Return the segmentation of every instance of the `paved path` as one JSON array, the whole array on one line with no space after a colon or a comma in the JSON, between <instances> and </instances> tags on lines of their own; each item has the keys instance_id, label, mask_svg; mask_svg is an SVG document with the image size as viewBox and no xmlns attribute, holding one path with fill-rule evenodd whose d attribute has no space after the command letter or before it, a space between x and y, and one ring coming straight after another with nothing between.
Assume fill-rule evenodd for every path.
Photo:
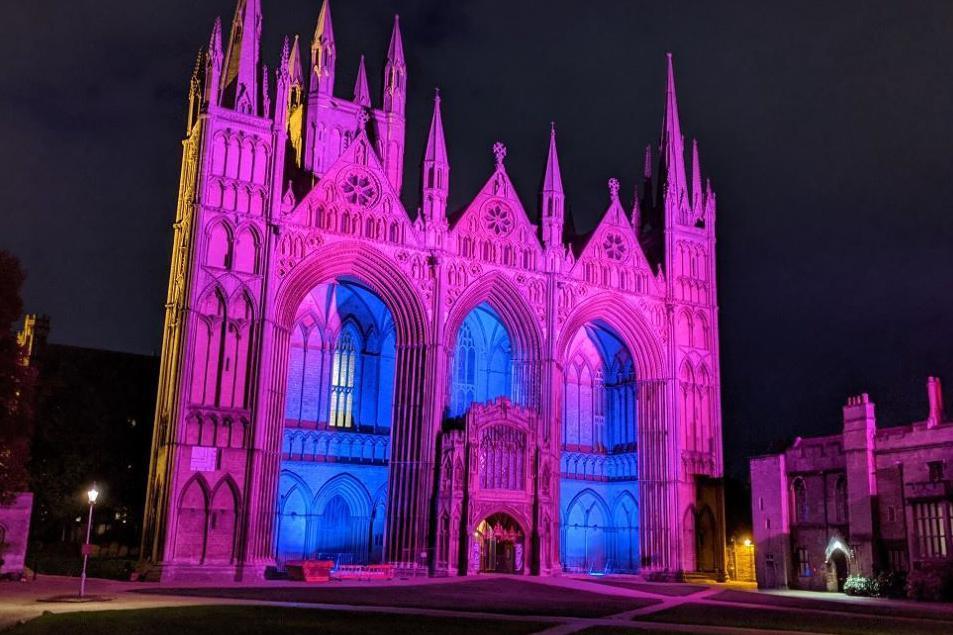
<instances>
[{"instance_id":1,"label":"paved path","mask_svg":"<svg viewBox=\"0 0 953 635\"><path fill-rule=\"evenodd\" d=\"M87 580L87 594L110 599L85 603L49 603L38 601L50 597L77 593L78 582L76 578L41 576L35 581L19 583L0 582L0 630L39 616L46 611L55 612L118 610L205 605L262 605L329 610L460 618L464 619L487 618L495 620L540 622L552 625L542 633L557 635L578 632L594 626L635 627L674 632L737 633L765 633L765 630L728 627L671 624L638 619L689 603L711 605L713 611L726 606L746 606L763 610L793 613L838 614L837 603L870 604L916 610L935 625L937 619L953 619L953 606L913 604L905 601L874 600L818 593L787 592L771 594L806 599L831 601L822 608L792 608L745 602L743 597L736 601L726 602L710 598L732 586L714 585L689 595L674 596L642 590L649 584L636 589L598 583L585 578L566 576L554 578L520 578L528 583L580 590L611 596L658 600L655 604L604 617L582 618L558 616L508 615L497 613L426 608L267 601L136 593L137 590L158 588L156 584L120 582L95 579ZM388 582L387 586L430 584L465 584L479 578L423 578ZM905 625L910 632L915 632L918 623L924 623L924 619L889 617ZM370 589L381 583L337 582L334 588L357 587ZM268 583L270 587L304 585L292 583ZM222 588L221 584L189 585Z\"/></svg>"}]
</instances>

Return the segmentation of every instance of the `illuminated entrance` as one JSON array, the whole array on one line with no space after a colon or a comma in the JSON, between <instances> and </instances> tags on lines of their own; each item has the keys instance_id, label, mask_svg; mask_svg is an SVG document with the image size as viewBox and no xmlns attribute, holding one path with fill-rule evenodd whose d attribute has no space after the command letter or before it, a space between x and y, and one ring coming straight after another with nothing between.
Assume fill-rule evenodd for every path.
<instances>
[{"instance_id":1,"label":"illuminated entrance","mask_svg":"<svg viewBox=\"0 0 953 635\"><path fill-rule=\"evenodd\" d=\"M480 523L477 528L475 537L477 541L475 546L479 546L479 569L481 573L495 573L518 574L523 572L524 562L524 536L521 529L514 519L506 514L499 513L489 517Z\"/></svg>"}]
</instances>

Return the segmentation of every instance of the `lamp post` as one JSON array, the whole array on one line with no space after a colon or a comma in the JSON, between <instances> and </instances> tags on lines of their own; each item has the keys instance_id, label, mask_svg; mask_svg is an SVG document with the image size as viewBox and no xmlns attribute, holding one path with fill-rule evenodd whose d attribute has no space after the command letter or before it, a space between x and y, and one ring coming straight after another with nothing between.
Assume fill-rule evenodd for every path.
<instances>
[{"instance_id":1,"label":"lamp post","mask_svg":"<svg viewBox=\"0 0 953 635\"><path fill-rule=\"evenodd\" d=\"M98 497L99 493L94 482L92 487L87 492L89 507L87 529L86 539L82 549L83 555L83 563L79 596L81 598L85 596L86 573L88 557L91 550L90 540L93 511L94 506Z\"/></svg>"}]
</instances>

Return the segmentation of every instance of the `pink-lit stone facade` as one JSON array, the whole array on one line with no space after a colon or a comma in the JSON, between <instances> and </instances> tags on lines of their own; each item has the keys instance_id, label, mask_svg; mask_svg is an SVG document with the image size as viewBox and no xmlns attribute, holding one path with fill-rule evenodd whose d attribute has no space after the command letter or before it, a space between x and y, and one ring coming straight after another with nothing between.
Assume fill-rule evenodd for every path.
<instances>
[{"instance_id":1,"label":"pink-lit stone facade","mask_svg":"<svg viewBox=\"0 0 953 635\"><path fill-rule=\"evenodd\" d=\"M554 127L547 131L549 147L537 215L529 216L507 173L505 145L495 144L487 183L460 212L446 209L452 182L439 99L436 95L421 175L420 209L415 213L402 205L407 71L398 20L394 24L383 77L383 104L372 104L362 58L353 99L333 95L337 54L330 6L324 2L309 51L297 38L287 39L272 73L260 61L261 0L239 0L228 42L218 21L192 78L174 241L143 548L145 570L163 579L256 579L286 559L332 552L353 562L404 562L449 575L493 571L547 574L569 569L722 574L724 567L721 426L715 269L715 194L702 180L697 143L686 161L670 57L661 140L656 154L648 147L634 198L624 202L618 179L608 179L607 208L594 232L579 237L566 232L565 201Z\"/></svg>"},{"instance_id":2,"label":"pink-lit stone facade","mask_svg":"<svg viewBox=\"0 0 953 635\"><path fill-rule=\"evenodd\" d=\"M940 381L932 377L927 382L929 410L925 420L901 426L878 429L874 404L866 394L850 398L843 408L844 427L842 434L797 440L783 452L751 459L752 508L758 584L764 588L793 588L837 591L848 574L870 576L883 571L908 571L927 563L953 560L953 422L944 419Z\"/></svg>"}]
</instances>

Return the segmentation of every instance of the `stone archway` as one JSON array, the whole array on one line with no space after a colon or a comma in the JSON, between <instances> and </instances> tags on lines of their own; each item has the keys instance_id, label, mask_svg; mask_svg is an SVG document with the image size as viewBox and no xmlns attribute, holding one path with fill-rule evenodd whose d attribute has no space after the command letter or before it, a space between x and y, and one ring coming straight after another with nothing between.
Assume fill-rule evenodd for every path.
<instances>
[{"instance_id":1,"label":"stone archway","mask_svg":"<svg viewBox=\"0 0 953 635\"><path fill-rule=\"evenodd\" d=\"M473 557L477 558L475 569L481 573L523 574L526 567L525 557L526 543L525 533L519 523L511 515L501 512L489 516L479 523L474 533L474 542Z\"/></svg>"}]
</instances>

